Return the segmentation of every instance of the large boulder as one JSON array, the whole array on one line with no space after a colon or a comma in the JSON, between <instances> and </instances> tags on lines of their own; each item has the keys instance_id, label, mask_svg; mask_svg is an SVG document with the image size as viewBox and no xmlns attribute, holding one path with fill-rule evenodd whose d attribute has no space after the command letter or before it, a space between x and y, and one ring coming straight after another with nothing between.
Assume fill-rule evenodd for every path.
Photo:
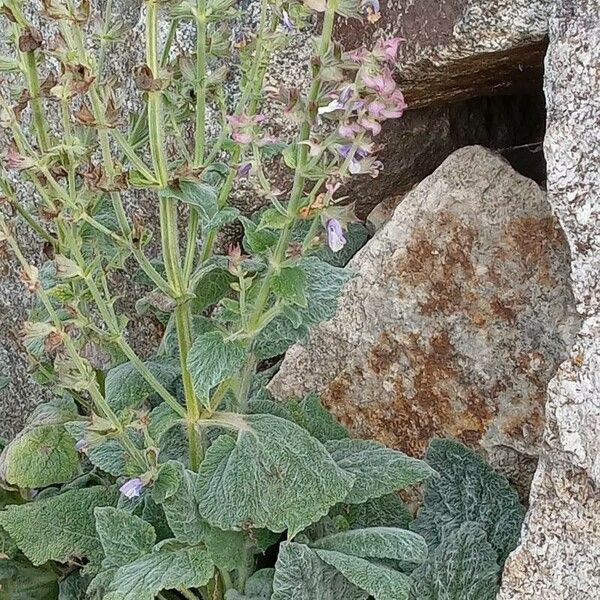
<instances>
[{"instance_id":1,"label":"large boulder","mask_svg":"<svg viewBox=\"0 0 600 600\"><path fill-rule=\"evenodd\" d=\"M455 152L428 178L407 195L390 220L348 265L357 275L347 286L338 314L330 321L313 329L308 340L291 348L269 389L280 399L313 391L320 393L329 410L358 436L376 439L415 455L421 454L433 436L450 436L491 451L507 447L529 456L537 454L543 428L546 387L569 348L579 324L569 284L569 248L540 187L514 171L501 157L481 147L468 147Z\"/></svg>"},{"instance_id":2,"label":"large boulder","mask_svg":"<svg viewBox=\"0 0 600 600\"><path fill-rule=\"evenodd\" d=\"M545 148L548 164L548 198L565 232L572 254L572 282L578 311L585 319L568 358L549 385L543 451L531 490L530 509L524 525L521 545L506 562L501 600L596 600L600 594L600 327L600 83L598 68L600 61L600 2L596 0L553 0L545 86L548 105L548 127Z\"/></svg>"}]
</instances>

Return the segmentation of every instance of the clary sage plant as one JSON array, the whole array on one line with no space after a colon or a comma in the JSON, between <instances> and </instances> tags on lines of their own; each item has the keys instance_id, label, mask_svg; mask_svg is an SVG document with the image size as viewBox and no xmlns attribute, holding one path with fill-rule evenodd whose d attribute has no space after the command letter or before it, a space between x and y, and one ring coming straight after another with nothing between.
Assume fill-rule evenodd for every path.
<instances>
[{"instance_id":1,"label":"clary sage plant","mask_svg":"<svg viewBox=\"0 0 600 600\"><path fill-rule=\"evenodd\" d=\"M380 8L376 0L262 0L253 33L235 39L233 23L247 20L236 0L145 0L145 61L131 75L139 92L140 110L129 113L122 105L108 59L126 35L107 0L103 18L88 0L45 0L34 25L29 1L2 0L0 11L13 53L1 58L0 123L8 143L2 164L0 238L18 262L33 304L23 335L36 379L54 390L54 398L36 409L23 432L5 447L0 462L0 598L143 600L166 598L248 600L400 600L423 584L437 594L444 557L425 559L446 532L432 534L433 508L426 524L408 528L411 516L395 492L424 480L439 481L432 466L374 442L351 439L312 396L283 403L273 401L266 388L273 360L306 334L309 327L334 315L338 296L350 275L340 257L348 250L354 218L350 207L340 204L340 189L353 176L380 174L376 140L384 120L401 117L406 103L392 75L401 39L387 39L348 53L331 38L336 17L378 20ZM498 543L487 536L495 524L473 517L452 520L455 553L465 557L464 540L483 558L472 576L477 585L496 586L500 563L514 543L514 525ZM309 89L271 89L264 84L270 61L318 12L321 32L313 41ZM158 346L140 357L129 342L118 273L136 267L138 284L146 290L135 307L161 321L165 332ZM33 265L21 248L14 222L19 218L44 241L46 263ZM241 214L230 202L233 191L243 185L264 199L265 208L251 216ZM452 464L467 464L493 478L468 450L451 444L436 449ZM499 513L521 514L513 494L502 480L494 499ZM275 138L268 115L274 112L296 124L296 139ZM173 42L183 26L195 28L195 49L187 55L176 55ZM138 215L136 203L142 196L156 205L160 225L154 230ZM237 224L243 232L242 243L220 253L220 239ZM271 175L274 162L289 169L290 177Z\"/></svg>"}]
</instances>

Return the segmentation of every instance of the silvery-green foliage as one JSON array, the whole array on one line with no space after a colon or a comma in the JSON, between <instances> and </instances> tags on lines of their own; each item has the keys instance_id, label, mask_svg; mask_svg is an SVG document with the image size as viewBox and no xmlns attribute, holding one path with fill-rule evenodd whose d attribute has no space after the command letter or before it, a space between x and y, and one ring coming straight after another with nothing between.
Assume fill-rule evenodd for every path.
<instances>
[{"instance_id":1,"label":"silvery-green foliage","mask_svg":"<svg viewBox=\"0 0 600 600\"><path fill-rule=\"evenodd\" d=\"M0 524L8 533L27 558L35 565L41 565L51 560L65 564L78 557L86 557L89 563L85 570L94 571L99 567L104 555L100 539L95 527L94 508L115 505L117 501L116 489L97 486L89 488L67 491L49 498L22 505L10 505L0 512Z\"/></svg>"},{"instance_id":2,"label":"silvery-green foliage","mask_svg":"<svg viewBox=\"0 0 600 600\"><path fill-rule=\"evenodd\" d=\"M245 4L229 0L145 1L145 54L130 83L139 89L140 110L132 115L118 101L109 67L115 41L126 39L121 25L87 0L44 0L40 20L50 21L40 31L20 0L0 0L2 25L14 47L0 66L12 74L0 96L2 123L7 140L0 185L10 213L0 207L0 239L20 264L21 277L33 299L23 341L32 358L36 380L57 390L56 398L38 407L22 432L9 443L0 442L0 600L151 600L160 595L231 600L406 600L413 580L428 598L488 598L503 559L514 545L522 513L509 487L467 450L451 443L433 444L426 463L372 441L357 440L323 408L317 395L277 403L266 390L280 356L317 324L332 319L352 271L344 267L368 236L338 193L354 174L377 176L381 169L372 132L390 115L401 116L406 102L391 75L400 39L378 40L373 48L347 54L332 38L338 16L378 19L378 3L353 0L260 0L257 23L243 22L243 40L231 19L246 19ZM270 60L315 13L322 13L323 34L313 40L313 83L305 90L281 89L277 95L264 86ZM36 267L20 249L14 212L44 240L48 261ZM163 332L161 341L131 345L129 306ZM297 123L295 138L274 140L264 109L267 102ZM397 492L426 482L425 505L415 522ZM232 191L250 189L268 205L251 216L232 205ZM182 23L195 29L195 50L180 56L177 43ZM121 271L136 268L140 297L131 299ZM158 213L159 227L153 227L137 204L142 195ZM26 207L11 184L15 176L28 186ZM62 117L53 128L46 127L50 102ZM292 168L290 190L278 173ZM54 41L43 38L48 29L58 34Z\"/></svg>"},{"instance_id":3,"label":"silvery-green foliage","mask_svg":"<svg viewBox=\"0 0 600 600\"><path fill-rule=\"evenodd\" d=\"M456 530L452 525L443 530L439 545L433 550L427 562L416 569L412 574L411 600L494 600L499 590L500 567L497 561L497 553L488 541L485 531L479 524L472 522L465 522Z\"/></svg>"},{"instance_id":4,"label":"silvery-green foliage","mask_svg":"<svg viewBox=\"0 0 600 600\"><path fill-rule=\"evenodd\" d=\"M197 495L201 514L210 524L223 529L240 529L246 526L269 529L276 532L289 530L292 536L327 513L332 506L344 500L354 483L354 476L338 467L322 444L294 423L271 415L246 415L237 419L237 437L222 436L208 449L198 475Z\"/></svg>"},{"instance_id":5,"label":"silvery-green foliage","mask_svg":"<svg viewBox=\"0 0 600 600\"><path fill-rule=\"evenodd\" d=\"M441 545L443 535L454 529L458 530L465 522L475 522L485 531L489 542L498 554L498 560L502 564L517 543L524 514L524 510L515 491L504 477L492 469L479 455L457 442L449 440L433 440L426 454L426 461L439 473L439 477L430 480L426 485L423 505L416 519L411 525L411 529L424 537L431 548Z\"/></svg>"}]
</instances>

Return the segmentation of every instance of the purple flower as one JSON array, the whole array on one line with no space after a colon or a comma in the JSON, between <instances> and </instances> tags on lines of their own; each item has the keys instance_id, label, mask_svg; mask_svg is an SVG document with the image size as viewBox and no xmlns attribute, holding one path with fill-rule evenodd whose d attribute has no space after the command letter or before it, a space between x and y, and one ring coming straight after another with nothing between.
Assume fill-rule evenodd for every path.
<instances>
[{"instance_id":1,"label":"purple flower","mask_svg":"<svg viewBox=\"0 0 600 600\"><path fill-rule=\"evenodd\" d=\"M364 12L367 16L367 20L371 23L376 23L381 17L380 8L380 4L378 0L363 0L362 5L361 5Z\"/></svg>"},{"instance_id":2,"label":"purple flower","mask_svg":"<svg viewBox=\"0 0 600 600\"><path fill-rule=\"evenodd\" d=\"M350 123L341 123L338 129L338 133L343 137L349 139L354 139L359 134L363 132L363 128L355 122Z\"/></svg>"},{"instance_id":3,"label":"purple flower","mask_svg":"<svg viewBox=\"0 0 600 600\"><path fill-rule=\"evenodd\" d=\"M125 482L119 489L119 490L126 498L131 499L138 497L141 495L143 488L143 483L140 478L135 478Z\"/></svg>"},{"instance_id":4,"label":"purple flower","mask_svg":"<svg viewBox=\"0 0 600 600\"><path fill-rule=\"evenodd\" d=\"M288 12L284 9L282 9L282 24L286 31L290 32L290 33L294 31L295 29L294 24L290 17Z\"/></svg>"},{"instance_id":5,"label":"purple flower","mask_svg":"<svg viewBox=\"0 0 600 600\"><path fill-rule=\"evenodd\" d=\"M251 172L252 168L252 163L244 163L239 166L237 170L237 175L239 179L247 179L249 176Z\"/></svg>"},{"instance_id":6,"label":"purple flower","mask_svg":"<svg viewBox=\"0 0 600 600\"><path fill-rule=\"evenodd\" d=\"M362 73L361 77L363 82L367 87L372 89L382 95L386 96L392 94L396 88L396 83L389 68L385 67L382 72L373 75L368 73Z\"/></svg>"},{"instance_id":7,"label":"purple flower","mask_svg":"<svg viewBox=\"0 0 600 600\"><path fill-rule=\"evenodd\" d=\"M347 241L340 223L337 219L331 218L326 223L328 245L333 252L338 252L346 245Z\"/></svg>"},{"instance_id":8,"label":"purple flower","mask_svg":"<svg viewBox=\"0 0 600 600\"><path fill-rule=\"evenodd\" d=\"M81 439L76 443L75 447L78 452L84 452L88 449L88 443L85 439Z\"/></svg>"}]
</instances>

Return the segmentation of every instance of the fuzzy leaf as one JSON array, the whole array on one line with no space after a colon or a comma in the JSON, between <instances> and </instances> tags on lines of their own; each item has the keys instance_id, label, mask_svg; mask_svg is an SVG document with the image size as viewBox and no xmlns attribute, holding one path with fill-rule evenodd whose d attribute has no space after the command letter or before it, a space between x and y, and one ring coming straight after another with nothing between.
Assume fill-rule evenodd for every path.
<instances>
[{"instance_id":1,"label":"fuzzy leaf","mask_svg":"<svg viewBox=\"0 0 600 600\"><path fill-rule=\"evenodd\" d=\"M187 364L193 380L194 388L202 402L208 407L209 394L212 388L233 375L243 366L246 356L244 348L239 342L226 340L221 332L216 331L199 335L194 341L189 353Z\"/></svg>"},{"instance_id":2,"label":"fuzzy leaf","mask_svg":"<svg viewBox=\"0 0 600 600\"><path fill-rule=\"evenodd\" d=\"M264 328L259 333L253 345L253 353L261 360L266 360L283 354L295 343L303 339L308 335L309 331L308 327L302 324L295 326L284 314L276 317Z\"/></svg>"},{"instance_id":3,"label":"fuzzy leaf","mask_svg":"<svg viewBox=\"0 0 600 600\"><path fill-rule=\"evenodd\" d=\"M67 432L62 424L56 425L51 424L27 428L12 441L5 450L2 456L2 473L7 482L21 488L38 488L69 481L80 473L80 460L73 439Z\"/></svg>"},{"instance_id":4,"label":"fuzzy leaf","mask_svg":"<svg viewBox=\"0 0 600 600\"><path fill-rule=\"evenodd\" d=\"M183 181L179 184L179 188L170 188L164 192L169 197L179 200L195 208L199 213L203 221L208 221L218 212L217 191L213 186L203 182L197 182Z\"/></svg>"},{"instance_id":5,"label":"fuzzy leaf","mask_svg":"<svg viewBox=\"0 0 600 600\"><path fill-rule=\"evenodd\" d=\"M356 482L345 502L351 504L360 504L371 498L376 498L402 489L420 482L434 475L435 471L423 461L411 458L401 452L390 449L375 441L348 439L330 441L325 444L332 457L340 467L356 476Z\"/></svg>"},{"instance_id":6,"label":"fuzzy leaf","mask_svg":"<svg viewBox=\"0 0 600 600\"><path fill-rule=\"evenodd\" d=\"M273 580L276 569L270 568L265 568L255 572L246 580L244 596L234 590L227 591L225 595L225 600L270 600L273 592Z\"/></svg>"},{"instance_id":7,"label":"fuzzy leaf","mask_svg":"<svg viewBox=\"0 0 600 600\"><path fill-rule=\"evenodd\" d=\"M335 570L320 560L316 553L305 545L292 542L285 542L281 544L275 568L272 600L365 600L369 595L353 585Z\"/></svg>"},{"instance_id":8,"label":"fuzzy leaf","mask_svg":"<svg viewBox=\"0 0 600 600\"><path fill-rule=\"evenodd\" d=\"M99 507L94 510L96 522L96 529L106 557L103 562L103 569L108 569L123 566L143 556L151 551L156 541L156 534L154 528L144 520L124 510L116 509L112 507Z\"/></svg>"},{"instance_id":9,"label":"fuzzy leaf","mask_svg":"<svg viewBox=\"0 0 600 600\"><path fill-rule=\"evenodd\" d=\"M105 384L106 399L113 410L118 412L126 408L137 408L154 392L153 388L142 376L132 363L126 362L108 371ZM171 360L163 361L149 361L144 364L150 371L165 387L169 387L179 374L179 367L177 361Z\"/></svg>"},{"instance_id":10,"label":"fuzzy leaf","mask_svg":"<svg viewBox=\"0 0 600 600\"><path fill-rule=\"evenodd\" d=\"M314 437L323 443L333 440L338 440L348 438L348 433L344 426L337 422L331 413L324 408L318 395L314 394L309 394L299 402L288 403L295 422L304 428Z\"/></svg>"},{"instance_id":11,"label":"fuzzy leaf","mask_svg":"<svg viewBox=\"0 0 600 600\"><path fill-rule=\"evenodd\" d=\"M462 524L459 529L446 528L442 534L440 543L425 563L416 569L411 576L412 581L411 598L415 600L495 600L499 589L500 568L496 559L496 552L487 540L485 531L476 523L468 522Z\"/></svg>"},{"instance_id":12,"label":"fuzzy leaf","mask_svg":"<svg viewBox=\"0 0 600 600\"><path fill-rule=\"evenodd\" d=\"M417 563L421 563L425 560L428 550L424 539L419 535L407 530L389 527L375 527L364 529L355 529L327 536L313 543L310 547L326 550L331 550L362 558L374 558L399 560Z\"/></svg>"},{"instance_id":13,"label":"fuzzy leaf","mask_svg":"<svg viewBox=\"0 0 600 600\"><path fill-rule=\"evenodd\" d=\"M347 519L353 528L364 528L385 526L401 528L403 529L407 528L412 520L412 515L397 494L393 493L377 498L370 499L365 503L356 505L352 505L347 508Z\"/></svg>"},{"instance_id":14,"label":"fuzzy leaf","mask_svg":"<svg viewBox=\"0 0 600 600\"><path fill-rule=\"evenodd\" d=\"M109 587L109 592L104 596L104 600L153 600L158 593L163 590L196 588L207 584L213 575L214 567L206 551L197 547L172 548L170 542L164 542L156 547L154 552L118 569Z\"/></svg>"},{"instance_id":15,"label":"fuzzy leaf","mask_svg":"<svg viewBox=\"0 0 600 600\"><path fill-rule=\"evenodd\" d=\"M271 247L275 246L278 240L278 235L267 229L259 229L256 223L245 217L240 216L240 220L244 228L244 234L243 243L244 249L248 251L251 255L266 253Z\"/></svg>"},{"instance_id":16,"label":"fuzzy leaf","mask_svg":"<svg viewBox=\"0 0 600 600\"><path fill-rule=\"evenodd\" d=\"M210 271L200 279L199 283L195 290L195 298L193 302L194 311L199 313L210 306L216 303L223 298L231 294L231 283L237 279L224 268L217 268Z\"/></svg>"},{"instance_id":17,"label":"fuzzy leaf","mask_svg":"<svg viewBox=\"0 0 600 600\"><path fill-rule=\"evenodd\" d=\"M337 552L326 550L315 550L319 558L338 571L353 584L369 593L376 600L408 600L411 582L408 576L385 566L373 563L363 559Z\"/></svg>"},{"instance_id":18,"label":"fuzzy leaf","mask_svg":"<svg viewBox=\"0 0 600 600\"><path fill-rule=\"evenodd\" d=\"M443 532L449 528L457 531L466 520L478 523L487 534L489 541L496 550L501 565L517 544L524 515L524 509L520 504L517 495L504 477L493 470L479 455L457 442L449 440L433 440L426 454L426 461L440 473L440 477L428 482L425 492L423 505L410 528L423 536L430 547L436 547L440 544Z\"/></svg>"},{"instance_id":19,"label":"fuzzy leaf","mask_svg":"<svg viewBox=\"0 0 600 600\"><path fill-rule=\"evenodd\" d=\"M182 542L197 544L204 543L213 562L217 567L232 570L240 567L246 543L245 535L241 532L233 531L225 531L211 526L200 516L198 505L194 493L197 475L193 472L185 469L179 462L169 462L161 468L158 479L153 490L156 501L161 503L169 526L175 538ZM169 485L167 491L164 479L167 478Z\"/></svg>"},{"instance_id":20,"label":"fuzzy leaf","mask_svg":"<svg viewBox=\"0 0 600 600\"><path fill-rule=\"evenodd\" d=\"M237 441L223 435L208 449L199 473L196 494L202 515L209 523L222 529L237 529L249 526L280 532L288 529L290 537L325 515L333 505L344 500L355 478L338 467L321 444L303 429L287 420L269 415L248 415L236 417L239 430Z\"/></svg>"},{"instance_id":21,"label":"fuzzy leaf","mask_svg":"<svg viewBox=\"0 0 600 600\"><path fill-rule=\"evenodd\" d=\"M259 224L257 228L259 231L263 229L274 229L276 230L285 228L291 221L289 216L281 213L280 211L275 208L268 208L262 212Z\"/></svg>"},{"instance_id":22,"label":"fuzzy leaf","mask_svg":"<svg viewBox=\"0 0 600 600\"><path fill-rule=\"evenodd\" d=\"M124 475L127 476L132 476L141 474L140 468L135 462L129 453L117 439L107 439L98 446L91 448L87 453L87 457L92 464L103 471L116 477Z\"/></svg>"},{"instance_id":23,"label":"fuzzy leaf","mask_svg":"<svg viewBox=\"0 0 600 600\"><path fill-rule=\"evenodd\" d=\"M27 561L23 559L15 560L0 559L0 600L56 600L58 592L57 575L50 566L34 567ZM71 600L69 597L63 600Z\"/></svg>"},{"instance_id":24,"label":"fuzzy leaf","mask_svg":"<svg viewBox=\"0 0 600 600\"><path fill-rule=\"evenodd\" d=\"M60 581L59 588L59 593L58 600L87 600L88 598L86 591L90 581L89 577L85 577L81 576L80 572L76 571L67 576L66 578Z\"/></svg>"},{"instance_id":25,"label":"fuzzy leaf","mask_svg":"<svg viewBox=\"0 0 600 600\"><path fill-rule=\"evenodd\" d=\"M272 288L275 294L291 304L300 305L298 306L307 307L306 288L306 275L299 267L284 267L278 274L274 275L271 281Z\"/></svg>"},{"instance_id":26,"label":"fuzzy leaf","mask_svg":"<svg viewBox=\"0 0 600 600\"><path fill-rule=\"evenodd\" d=\"M114 489L97 486L89 488L73 490L45 499L22 505L11 505L0 513L0 525L5 528L23 553L36 565L40 565L50 560L65 563L75 557L86 558L93 566L98 566L103 556L102 547L95 528L94 508L101 506L112 506L116 504L118 495Z\"/></svg>"}]
</instances>

